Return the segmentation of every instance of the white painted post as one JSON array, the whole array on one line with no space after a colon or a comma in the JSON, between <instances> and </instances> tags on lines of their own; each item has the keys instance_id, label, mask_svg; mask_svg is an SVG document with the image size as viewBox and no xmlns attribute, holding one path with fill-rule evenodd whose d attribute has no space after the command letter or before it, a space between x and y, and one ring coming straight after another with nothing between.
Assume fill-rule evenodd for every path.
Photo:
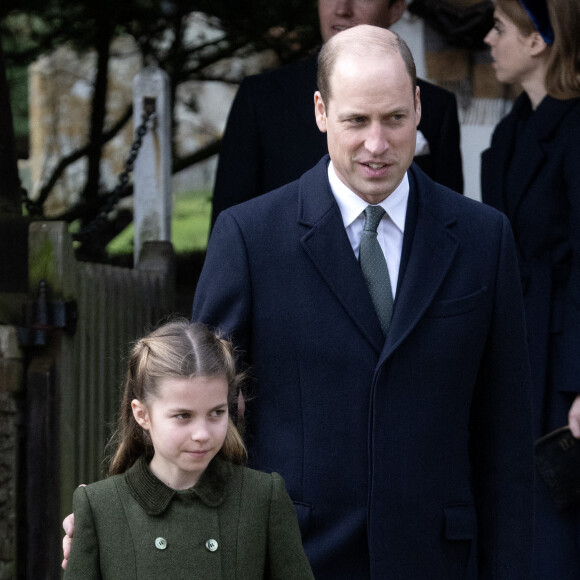
<instances>
[{"instance_id":1,"label":"white painted post","mask_svg":"<svg viewBox=\"0 0 580 580\"><path fill-rule=\"evenodd\" d=\"M162 69L152 66L147 66L135 76L133 83L134 127L139 127L143 120L142 115L146 103L151 103L155 109L154 119L149 125L136 159L134 169L134 265L139 264L140 254L145 241L171 241L171 220L172 202L171 179L171 146L170 133L171 125L168 75Z\"/></svg>"}]
</instances>

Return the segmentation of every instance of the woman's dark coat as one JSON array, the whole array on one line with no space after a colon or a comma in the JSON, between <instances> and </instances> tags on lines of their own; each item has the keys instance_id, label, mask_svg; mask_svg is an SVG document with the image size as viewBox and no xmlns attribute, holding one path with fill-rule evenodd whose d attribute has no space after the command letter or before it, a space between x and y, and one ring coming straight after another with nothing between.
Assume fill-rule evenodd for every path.
<instances>
[{"instance_id":1,"label":"woman's dark coat","mask_svg":"<svg viewBox=\"0 0 580 580\"><path fill-rule=\"evenodd\" d=\"M547 96L533 113L527 96L524 92L516 101L511 112L499 124L493 134L491 147L482 154L482 197L484 202L505 212L512 224L518 252L527 323L527 329L534 394L534 434L536 438L568 423L567 415L574 398L580 391L580 99L558 100ZM541 484L536 483L535 579L580 579L579 517L574 511L558 515Z\"/></svg>"}]
</instances>

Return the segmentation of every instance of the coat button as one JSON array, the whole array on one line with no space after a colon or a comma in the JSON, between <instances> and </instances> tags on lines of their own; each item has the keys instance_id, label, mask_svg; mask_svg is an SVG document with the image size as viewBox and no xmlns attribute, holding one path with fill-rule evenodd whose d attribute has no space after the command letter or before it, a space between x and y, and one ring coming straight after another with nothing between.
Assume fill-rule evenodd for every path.
<instances>
[{"instance_id":1,"label":"coat button","mask_svg":"<svg viewBox=\"0 0 580 580\"><path fill-rule=\"evenodd\" d=\"M165 538L159 537L155 540L155 545L159 550L163 550L166 549L167 545L167 542Z\"/></svg>"},{"instance_id":2,"label":"coat button","mask_svg":"<svg viewBox=\"0 0 580 580\"><path fill-rule=\"evenodd\" d=\"M211 552L215 552L218 548L218 543L217 541L213 539L208 539L210 540L207 540L205 545L207 549Z\"/></svg>"}]
</instances>

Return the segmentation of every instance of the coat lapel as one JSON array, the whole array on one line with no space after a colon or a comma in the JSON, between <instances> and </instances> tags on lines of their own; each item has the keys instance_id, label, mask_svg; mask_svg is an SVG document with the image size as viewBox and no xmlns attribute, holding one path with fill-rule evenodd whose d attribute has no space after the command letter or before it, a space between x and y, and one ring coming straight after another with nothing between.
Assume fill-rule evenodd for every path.
<instances>
[{"instance_id":1,"label":"coat lapel","mask_svg":"<svg viewBox=\"0 0 580 580\"><path fill-rule=\"evenodd\" d=\"M384 337L361 271L346 234L339 210L331 191L327 177L328 156L325 156L314 169L308 172L301 178L299 186L300 206L298 220L304 231L300 240L304 250L329 288L368 341L379 353L383 349Z\"/></svg>"},{"instance_id":2,"label":"coat lapel","mask_svg":"<svg viewBox=\"0 0 580 580\"><path fill-rule=\"evenodd\" d=\"M439 210L439 204L426 177L414 169L410 180L411 186L410 196L416 196L416 221L414 229L412 225L411 204L410 200L405 230L405 237L411 236L411 240L406 240L410 245L407 264L397 293L391 325L379 365L401 344L424 315L435 296L453 262L459 242L448 229L455 221L455 216Z\"/></svg>"}]
</instances>

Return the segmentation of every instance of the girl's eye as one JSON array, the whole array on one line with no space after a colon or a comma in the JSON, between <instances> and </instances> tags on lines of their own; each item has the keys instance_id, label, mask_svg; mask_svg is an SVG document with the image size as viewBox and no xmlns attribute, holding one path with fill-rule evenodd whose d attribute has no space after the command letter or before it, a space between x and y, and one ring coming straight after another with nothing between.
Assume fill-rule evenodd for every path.
<instances>
[{"instance_id":1,"label":"girl's eye","mask_svg":"<svg viewBox=\"0 0 580 580\"><path fill-rule=\"evenodd\" d=\"M223 416L226 412L226 410L224 409L218 409L214 411L213 411L211 415L213 417L219 417Z\"/></svg>"},{"instance_id":2,"label":"girl's eye","mask_svg":"<svg viewBox=\"0 0 580 580\"><path fill-rule=\"evenodd\" d=\"M182 414L175 415L175 418L179 420L186 420L190 417L189 414L184 413Z\"/></svg>"}]
</instances>

